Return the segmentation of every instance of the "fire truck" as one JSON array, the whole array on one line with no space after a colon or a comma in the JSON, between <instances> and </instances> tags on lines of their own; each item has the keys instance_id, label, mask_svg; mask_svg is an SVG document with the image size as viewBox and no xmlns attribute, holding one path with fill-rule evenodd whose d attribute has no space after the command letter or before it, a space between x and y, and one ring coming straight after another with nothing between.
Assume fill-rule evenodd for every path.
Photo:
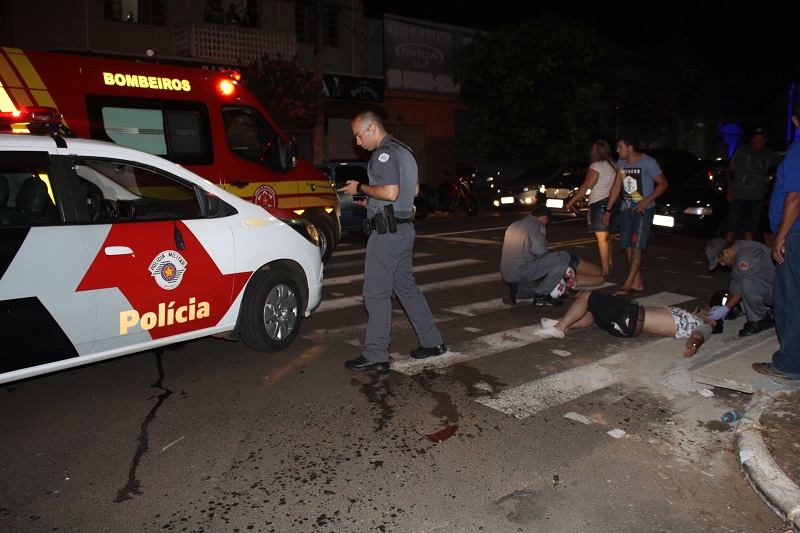
<instances>
[{"instance_id":1,"label":"fire truck","mask_svg":"<svg viewBox=\"0 0 800 533\"><path fill-rule=\"evenodd\" d=\"M81 137L109 141L163 157L188 169L230 193L266 208L275 207L291 211L314 224L319 232L323 261L328 261L341 236L338 198L325 175L299 155L296 141L286 136L255 97L241 83L236 71L220 71L69 53L59 53L3 47L0 51L0 113L24 112L29 107L55 107L62 113L64 125ZM14 126L25 131L26 125Z\"/></svg>"}]
</instances>

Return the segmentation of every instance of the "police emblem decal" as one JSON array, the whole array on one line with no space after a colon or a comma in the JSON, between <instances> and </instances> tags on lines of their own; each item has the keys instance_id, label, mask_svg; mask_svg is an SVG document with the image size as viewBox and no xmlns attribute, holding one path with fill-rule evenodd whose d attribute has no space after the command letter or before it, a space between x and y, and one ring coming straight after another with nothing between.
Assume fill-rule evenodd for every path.
<instances>
[{"instance_id":1,"label":"police emblem decal","mask_svg":"<svg viewBox=\"0 0 800 533\"><path fill-rule=\"evenodd\" d=\"M151 275L162 289L169 290L175 289L181 282L184 273L186 269L187 261L177 251L171 250L160 252L153 260L149 268Z\"/></svg>"}]
</instances>

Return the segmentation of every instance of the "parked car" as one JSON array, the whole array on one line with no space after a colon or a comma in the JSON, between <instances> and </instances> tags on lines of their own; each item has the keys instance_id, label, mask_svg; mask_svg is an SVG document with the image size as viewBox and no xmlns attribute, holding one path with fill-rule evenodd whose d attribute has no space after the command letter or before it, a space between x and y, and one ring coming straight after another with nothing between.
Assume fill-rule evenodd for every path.
<instances>
[{"instance_id":1,"label":"parked car","mask_svg":"<svg viewBox=\"0 0 800 533\"><path fill-rule=\"evenodd\" d=\"M653 224L654 231L709 238L724 237L726 231L729 208L729 203L726 198L728 159L713 161L705 161L702 169L684 183L671 187L660 197L656 201L656 211ZM765 191L764 204L758 229L756 239L763 241L764 235L770 233L768 218L769 202L774 182L774 174L768 178Z\"/></svg>"},{"instance_id":2,"label":"parked car","mask_svg":"<svg viewBox=\"0 0 800 533\"><path fill-rule=\"evenodd\" d=\"M314 165L327 175L332 187L337 183L342 183L352 179L368 185L367 162L348 162L344 163L331 163ZM353 197L347 194L339 193L338 195L341 213L340 218L342 230L352 235L363 235L362 223L366 218L366 206L360 205L353 202Z\"/></svg>"},{"instance_id":3,"label":"parked car","mask_svg":"<svg viewBox=\"0 0 800 533\"><path fill-rule=\"evenodd\" d=\"M681 149L661 148L645 150L645 153L656 159L664 174L670 187L675 187L684 183L695 177L699 173L706 169L706 163L691 152Z\"/></svg>"},{"instance_id":4,"label":"parked car","mask_svg":"<svg viewBox=\"0 0 800 533\"><path fill-rule=\"evenodd\" d=\"M654 230L671 233L711 238L723 235L729 204L725 196L726 186L718 171L719 165L708 164L684 183L669 187L665 193L655 200L656 205L653 226Z\"/></svg>"},{"instance_id":5,"label":"parked car","mask_svg":"<svg viewBox=\"0 0 800 533\"><path fill-rule=\"evenodd\" d=\"M584 181L589 165L588 160L581 159L563 163L540 165L527 170L506 184L498 188L493 202L493 206L506 210L511 210L523 208L530 209L534 204L543 203L551 208L554 216L575 217L588 213L588 193L575 204L575 209L567 211L564 207L574 193Z\"/></svg>"},{"instance_id":6,"label":"parked car","mask_svg":"<svg viewBox=\"0 0 800 533\"><path fill-rule=\"evenodd\" d=\"M0 367L0 384L208 336L241 339L253 351L271 352L287 348L297 336L303 321L321 302L323 279L322 255L316 226L287 210L257 206L220 188L188 170L161 157L108 142L43 135L0 133L0 323L0 335L5 340Z\"/></svg>"}]
</instances>

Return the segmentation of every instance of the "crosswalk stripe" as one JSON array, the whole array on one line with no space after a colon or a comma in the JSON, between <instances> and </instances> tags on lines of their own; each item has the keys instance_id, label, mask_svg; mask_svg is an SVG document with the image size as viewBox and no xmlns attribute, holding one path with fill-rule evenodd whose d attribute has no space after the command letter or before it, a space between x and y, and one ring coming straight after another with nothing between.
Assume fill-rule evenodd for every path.
<instances>
[{"instance_id":1,"label":"crosswalk stripe","mask_svg":"<svg viewBox=\"0 0 800 533\"><path fill-rule=\"evenodd\" d=\"M442 355L426 359L418 360L408 357L392 362L391 369L410 375L414 375L431 368L441 368L483 357L523 347L545 339L535 334L535 331L542 327L538 324L507 330L479 337L468 341L459 345Z\"/></svg>"},{"instance_id":2,"label":"crosswalk stripe","mask_svg":"<svg viewBox=\"0 0 800 533\"><path fill-rule=\"evenodd\" d=\"M507 389L496 395L477 398L477 402L515 417L519 419L523 419L542 410L558 405L611 385L616 381L615 377L604 365L605 360L599 362L588 364Z\"/></svg>"},{"instance_id":3,"label":"crosswalk stripe","mask_svg":"<svg viewBox=\"0 0 800 533\"><path fill-rule=\"evenodd\" d=\"M622 369L630 369L634 360L643 365L650 365L649 359L655 358L664 360L664 348L672 345L674 339L662 338L649 343L646 349L638 346L626 351L612 355L596 362L585 365L506 389L495 395L477 398L477 402L518 418L523 419L536 413L612 385L618 381L621 374L630 375Z\"/></svg>"},{"instance_id":4,"label":"crosswalk stripe","mask_svg":"<svg viewBox=\"0 0 800 533\"><path fill-rule=\"evenodd\" d=\"M462 287L468 285L494 282L498 282L502 279L499 273L494 273L472 276L439 282L430 283L418 286L423 293L438 290ZM342 309L358 305L363 305L363 297L359 295L357 296L348 296L339 298L323 300L320 305L314 312L315 313Z\"/></svg>"},{"instance_id":5,"label":"crosswalk stripe","mask_svg":"<svg viewBox=\"0 0 800 533\"><path fill-rule=\"evenodd\" d=\"M361 266L363 267L364 263L363 257L362 259L345 262L338 262L330 264L325 264L325 274L334 270L339 270L352 267ZM413 259L417 259L427 257L433 255L432 253L413 253ZM363 255L366 251L362 250L359 252ZM333 255L336 257L337 253ZM328 282L326 279L326 285Z\"/></svg>"},{"instance_id":6,"label":"crosswalk stripe","mask_svg":"<svg viewBox=\"0 0 800 533\"><path fill-rule=\"evenodd\" d=\"M413 274L417 273L458 267L482 263L483 261L476 259L465 259L461 260L457 260L430 264L413 267ZM324 286L330 286L337 285L359 281L363 281L364 276L363 273L346 276L337 277L324 280ZM495 275L499 276L499 273Z\"/></svg>"}]
</instances>

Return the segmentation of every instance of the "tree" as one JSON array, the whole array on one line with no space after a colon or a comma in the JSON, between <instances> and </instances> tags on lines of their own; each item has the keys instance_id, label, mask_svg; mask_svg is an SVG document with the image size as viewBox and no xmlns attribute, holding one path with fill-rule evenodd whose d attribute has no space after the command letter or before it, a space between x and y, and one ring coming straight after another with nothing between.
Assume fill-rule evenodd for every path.
<instances>
[{"instance_id":1,"label":"tree","mask_svg":"<svg viewBox=\"0 0 800 533\"><path fill-rule=\"evenodd\" d=\"M567 23L550 14L541 18L510 26L479 36L461 50L456 68L456 81L461 84L460 98L470 111L470 124L461 137L477 155L492 163L525 168L538 164L561 161L586 154L592 132L592 107L610 91L614 80L618 54L612 41L575 22Z\"/></svg>"},{"instance_id":2,"label":"tree","mask_svg":"<svg viewBox=\"0 0 800 533\"><path fill-rule=\"evenodd\" d=\"M285 129L305 128L310 127L319 119L324 108L328 103L322 81L314 79L314 74L307 68L299 66L297 56L289 60L283 59L279 53L274 59L265 54L259 59L241 65L243 83L251 91L280 126Z\"/></svg>"}]
</instances>

